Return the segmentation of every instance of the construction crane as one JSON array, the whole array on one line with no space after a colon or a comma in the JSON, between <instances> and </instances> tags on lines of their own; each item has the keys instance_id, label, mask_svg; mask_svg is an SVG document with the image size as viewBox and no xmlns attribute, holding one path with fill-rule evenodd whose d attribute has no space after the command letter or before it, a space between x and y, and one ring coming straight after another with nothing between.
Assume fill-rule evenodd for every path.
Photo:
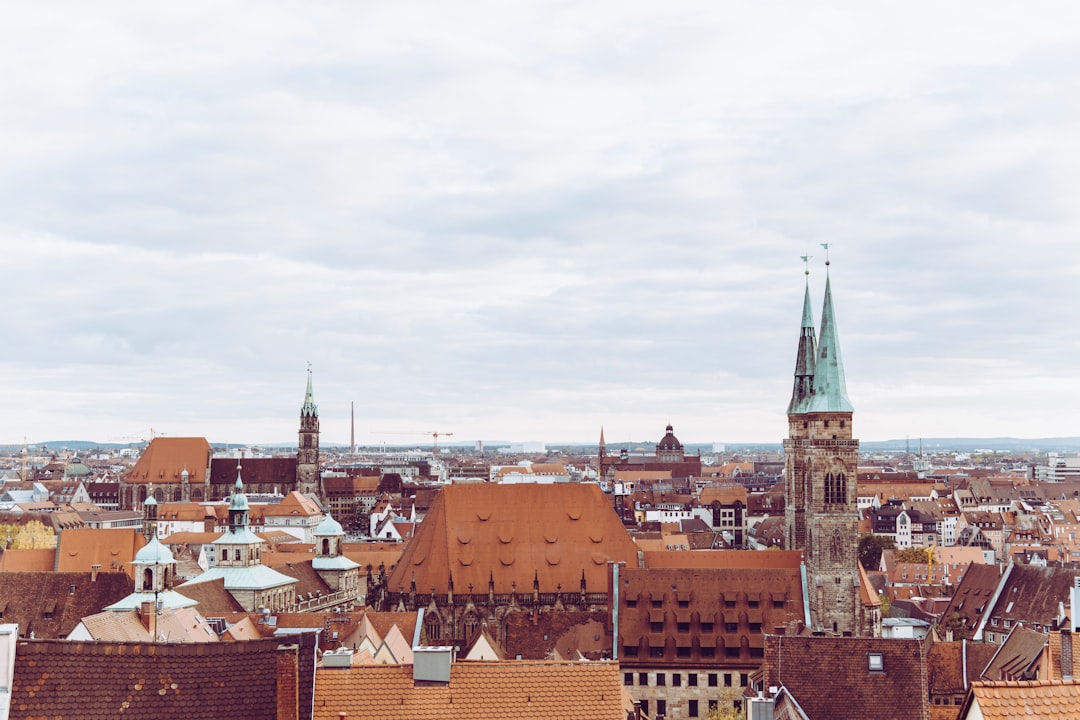
<instances>
[{"instance_id":1,"label":"construction crane","mask_svg":"<svg viewBox=\"0 0 1080 720\"><path fill-rule=\"evenodd\" d=\"M438 455L438 438L441 436L446 437L453 436L454 432L424 431L378 431L373 434L388 435L418 435L431 436L433 439L433 454Z\"/></svg>"}]
</instances>

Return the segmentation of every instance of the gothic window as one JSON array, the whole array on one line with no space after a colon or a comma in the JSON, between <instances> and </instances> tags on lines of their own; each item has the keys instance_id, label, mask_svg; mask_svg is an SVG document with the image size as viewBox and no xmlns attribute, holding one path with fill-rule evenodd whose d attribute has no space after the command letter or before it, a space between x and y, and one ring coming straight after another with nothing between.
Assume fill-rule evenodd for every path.
<instances>
[{"instance_id":1,"label":"gothic window","mask_svg":"<svg viewBox=\"0 0 1080 720\"><path fill-rule=\"evenodd\" d=\"M827 504L846 504L846 479L843 473L838 473L835 475L828 473L825 478L825 495L824 502Z\"/></svg>"},{"instance_id":2,"label":"gothic window","mask_svg":"<svg viewBox=\"0 0 1080 720\"><path fill-rule=\"evenodd\" d=\"M435 642L441 638L441 619L435 614L430 614L425 618L424 625L428 642Z\"/></svg>"},{"instance_id":3,"label":"gothic window","mask_svg":"<svg viewBox=\"0 0 1080 720\"><path fill-rule=\"evenodd\" d=\"M479 625L479 621L475 615L470 614L465 619L464 626L465 624L466 641L471 642L476 635Z\"/></svg>"},{"instance_id":4,"label":"gothic window","mask_svg":"<svg viewBox=\"0 0 1080 720\"><path fill-rule=\"evenodd\" d=\"M837 564L842 563L844 559L843 539L840 530L835 530L832 536L830 546L830 562Z\"/></svg>"},{"instance_id":5,"label":"gothic window","mask_svg":"<svg viewBox=\"0 0 1080 720\"><path fill-rule=\"evenodd\" d=\"M325 538L322 541L322 555L326 556L330 555L330 543L329 539Z\"/></svg>"}]
</instances>

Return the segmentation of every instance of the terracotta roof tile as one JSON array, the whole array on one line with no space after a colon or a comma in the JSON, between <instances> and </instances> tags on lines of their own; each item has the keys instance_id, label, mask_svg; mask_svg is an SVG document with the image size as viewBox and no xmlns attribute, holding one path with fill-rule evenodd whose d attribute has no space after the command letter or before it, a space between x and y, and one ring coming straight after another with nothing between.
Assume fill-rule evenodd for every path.
<instances>
[{"instance_id":1,"label":"terracotta roof tile","mask_svg":"<svg viewBox=\"0 0 1080 720\"><path fill-rule=\"evenodd\" d=\"M166 483L172 484L180 482L182 472L186 469L189 474L189 484L204 483L212 452L211 447L204 437L157 437L151 441L131 470L124 475L123 481L127 483L149 484ZM231 480L235 481L235 472Z\"/></svg>"},{"instance_id":2,"label":"terracotta roof tile","mask_svg":"<svg viewBox=\"0 0 1080 720\"><path fill-rule=\"evenodd\" d=\"M0 581L0 608L3 612L3 623L18 623L20 635L26 636L32 632L36 638L65 638L82 618L102 610L105 606L120 600L134 591L134 584L129 576L120 572L101 572L92 580L92 573L45 572L6 573Z\"/></svg>"},{"instance_id":3,"label":"terracotta roof tile","mask_svg":"<svg viewBox=\"0 0 1080 720\"><path fill-rule=\"evenodd\" d=\"M475 484L444 486L387 582L392 592L407 591L414 576L418 592L446 593L451 575L457 591L462 593L470 585L484 593L492 576L496 593L510 593L514 582L519 593L532 592L534 576L539 578L541 592L554 592L560 584L565 592L577 592L583 571L589 592L600 592L606 588L608 560L636 563L637 549L596 484L523 485Z\"/></svg>"},{"instance_id":4,"label":"terracotta roof tile","mask_svg":"<svg viewBox=\"0 0 1080 720\"><path fill-rule=\"evenodd\" d=\"M359 718L393 718L397 720L480 720L509 718L547 720L623 720L626 716L621 675L618 664L607 662L566 663L562 662L481 662L453 663L449 684L440 686L414 686L411 666L355 666L345 669L319 669L316 675L315 720L338 720L340 712Z\"/></svg>"},{"instance_id":5,"label":"terracotta roof tile","mask_svg":"<svg viewBox=\"0 0 1080 720\"><path fill-rule=\"evenodd\" d=\"M976 704L983 720L1009 720L1020 717L1031 718L1080 718L1080 681L1044 681L993 683L976 682L972 685L971 694L965 703L964 710Z\"/></svg>"}]
</instances>

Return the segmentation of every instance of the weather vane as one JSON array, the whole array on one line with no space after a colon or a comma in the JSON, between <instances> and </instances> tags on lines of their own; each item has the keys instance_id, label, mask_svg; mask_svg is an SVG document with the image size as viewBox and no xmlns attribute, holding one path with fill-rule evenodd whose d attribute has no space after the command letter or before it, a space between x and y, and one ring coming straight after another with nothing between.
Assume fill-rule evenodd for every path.
<instances>
[{"instance_id":1,"label":"weather vane","mask_svg":"<svg viewBox=\"0 0 1080 720\"><path fill-rule=\"evenodd\" d=\"M829 243L821 243L821 247L825 248L826 254L826 258L825 265L828 267L830 264L828 251L829 247Z\"/></svg>"},{"instance_id":2,"label":"weather vane","mask_svg":"<svg viewBox=\"0 0 1080 720\"><path fill-rule=\"evenodd\" d=\"M804 263L805 269L805 275L809 276L809 260L814 256L808 255L800 256Z\"/></svg>"}]
</instances>

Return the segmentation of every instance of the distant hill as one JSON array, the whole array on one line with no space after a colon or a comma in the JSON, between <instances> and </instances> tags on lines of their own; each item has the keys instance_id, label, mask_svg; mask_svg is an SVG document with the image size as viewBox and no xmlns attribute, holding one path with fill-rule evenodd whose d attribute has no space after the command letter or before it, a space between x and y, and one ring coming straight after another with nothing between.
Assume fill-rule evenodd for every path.
<instances>
[{"instance_id":1,"label":"distant hill","mask_svg":"<svg viewBox=\"0 0 1080 720\"><path fill-rule=\"evenodd\" d=\"M1004 453L1080 452L1080 436L1045 438L1017 438L1005 437L983 438L911 438L884 440L861 440L860 449L866 452L903 452L907 449L918 454L921 440L924 453L958 452L971 453L982 450ZM143 447L145 442L114 443L83 440L55 440L31 445L35 448L46 446L49 450L85 453L96 450L106 451ZM722 443L728 452L758 453L782 451L782 442L766 443ZM595 452L596 443L549 443L545 444L549 451L561 450L572 454ZM268 450L294 448L296 444L280 443L256 444L212 442L214 448L260 447ZM658 440L643 440L608 444L608 454L616 453L624 447L652 449ZM686 452L693 454L712 452L713 443L685 443ZM412 443L386 444L387 449L430 448L430 443ZM475 448L475 441L459 441L451 443L440 443L441 448ZM484 448L490 450L517 444L510 441L485 441ZM0 445L0 452L11 453L21 451L22 445ZM347 449L349 444L339 443L322 443L325 449Z\"/></svg>"}]
</instances>

